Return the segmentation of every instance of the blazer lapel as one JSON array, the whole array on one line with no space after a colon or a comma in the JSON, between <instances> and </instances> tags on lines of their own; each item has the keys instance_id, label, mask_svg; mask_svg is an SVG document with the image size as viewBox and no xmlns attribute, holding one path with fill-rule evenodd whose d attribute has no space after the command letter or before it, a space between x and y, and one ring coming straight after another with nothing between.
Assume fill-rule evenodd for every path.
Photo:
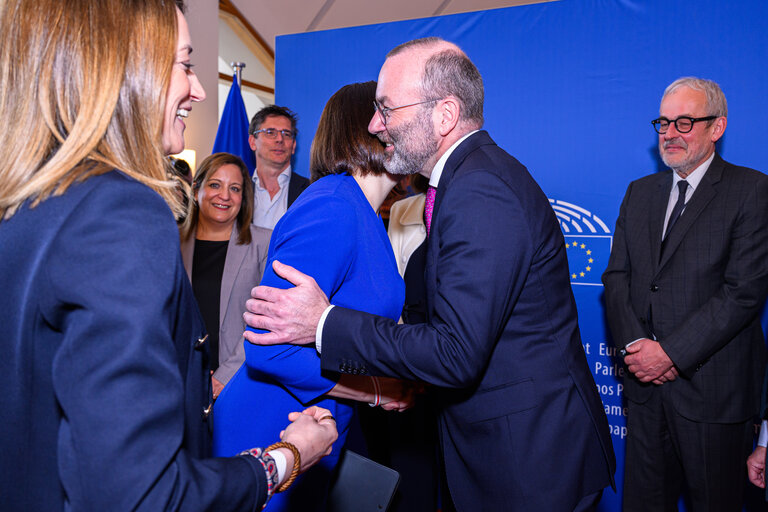
<instances>
[{"instance_id":1,"label":"blazer lapel","mask_svg":"<svg viewBox=\"0 0 768 512\"><path fill-rule=\"evenodd\" d=\"M697 187L679 219L670 231L665 245L665 249L658 268L662 268L671 257L693 224L716 194L715 184L721 180L724 165L722 160L716 155L708 170Z\"/></svg>"},{"instance_id":2,"label":"blazer lapel","mask_svg":"<svg viewBox=\"0 0 768 512\"><path fill-rule=\"evenodd\" d=\"M248 244L239 245L237 242L238 236L238 227L236 222L233 227L228 246L222 278L220 293L220 314L219 312L220 328L223 323L236 277L249 246Z\"/></svg>"},{"instance_id":3,"label":"blazer lapel","mask_svg":"<svg viewBox=\"0 0 768 512\"><path fill-rule=\"evenodd\" d=\"M671 172L667 172L658 180L657 189L650 199L649 210L649 232L650 236L649 245L651 249L652 259L654 265L658 263L660 259L661 244L665 217L668 204L671 186L673 180Z\"/></svg>"},{"instance_id":4,"label":"blazer lapel","mask_svg":"<svg viewBox=\"0 0 768 512\"><path fill-rule=\"evenodd\" d=\"M425 274L427 310L427 321L431 316L437 284L436 273L436 262L439 245L437 233L438 213L446 192L452 181L456 171L469 154L482 145L495 143L484 129L471 135L455 148L446 162L442 172L436 193L431 222L430 235L427 239L427 252Z\"/></svg>"},{"instance_id":5,"label":"blazer lapel","mask_svg":"<svg viewBox=\"0 0 768 512\"><path fill-rule=\"evenodd\" d=\"M183 264L185 268L188 277L191 284L192 276L193 261L195 241L196 237L194 233L186 240L182 240L180 244Z\"/></svg>"}]
</instances>

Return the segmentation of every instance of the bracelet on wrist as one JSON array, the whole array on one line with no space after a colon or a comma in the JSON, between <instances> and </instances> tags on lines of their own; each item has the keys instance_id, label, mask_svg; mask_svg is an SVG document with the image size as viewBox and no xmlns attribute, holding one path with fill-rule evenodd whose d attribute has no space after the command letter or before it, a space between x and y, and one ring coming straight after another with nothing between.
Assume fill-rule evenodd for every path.
<instances>
[{"instance_id":1,"label":"bracelet on wrist","mask_svg":"<svg viewBox=\"0 0 768 512\"><path fill-rule=\"evenodd\" d=\"M373 376L371 377L372 381L374 390L374 401L368 404L372 407L380 406L381 402L381 391L380 384L377 377Z\"/></svg>"},{"instance_id":2,"label":"bracelet on wrist","mask_svg":"<svg viewBox=\"0 0 768 512\"><path fill-rule=\"evenodd\" d=\"M276 494L282 492L288 489L293 483L298 475L301 464L301 457L299 451L296 446L289 442L282 441L273 444L266 448L265 452L281 448L285 448L291 451L294 457L294 461L292 470L288 478L280 485L275 490Z\"/></svg>"}]
</instances>

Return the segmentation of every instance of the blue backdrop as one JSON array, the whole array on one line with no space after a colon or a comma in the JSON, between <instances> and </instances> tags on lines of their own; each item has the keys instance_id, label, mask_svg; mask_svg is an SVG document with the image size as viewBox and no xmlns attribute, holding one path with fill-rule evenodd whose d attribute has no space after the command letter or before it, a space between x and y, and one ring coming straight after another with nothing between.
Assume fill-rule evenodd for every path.
<instances>
[{"instance_id":1,"label":"blue backdrop","mask_svg":"<svg viewBox=\"0 0 768 512\"><path fill-rule=\"evenodd\" d=\"M619 206L629 181L663 168L656 149L657 137L649 121L658 116L659 101L664 88L677 77L691 75L714 79L722 86L729 103L729 125L718 149L726 160L763 170L768 169L768 124L766 120L768 82L768 2L757 0L726 2L719 0L563 0L554 2L457 15L279 37L277 41L276 78L277 103L291 108L299 114L299 135L294 170L307 175L309 148L322 110L329 96L346 83L375 80L386 53L397 44L418 37L439 36L459 44L480 69L485 81L485 127L498 144L527 166L552 202L567 241L573 288L578 307L585 350L605 405L617 454L619 492L606 491L600 510L619 510L626 433L619 360L615 357L605 321L600 276L606 265Z\"/></svg>"}]
</instances>

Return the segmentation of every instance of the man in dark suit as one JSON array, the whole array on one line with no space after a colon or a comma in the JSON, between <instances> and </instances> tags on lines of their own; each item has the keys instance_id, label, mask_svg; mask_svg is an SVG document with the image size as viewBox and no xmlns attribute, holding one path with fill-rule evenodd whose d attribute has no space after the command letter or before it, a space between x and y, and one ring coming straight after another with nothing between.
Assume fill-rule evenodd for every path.
<instances>
[{"instance_id":1,"label":"man in dark suit","mask_svg":"<svg viewBox=\"0 0 768 512\"><path fill-rule=\"evenodd\" d=\"M448 491L443 495L443 510L592 510L606 485L611 485L615 463L607 422L581 343L574 300L570 288L563 236L547 198L525 168L480 130L483 122L483 83L477 68L457 46L434 37L408 42L391 51L378 76L376 110L368 129L386 143L388 172L399 174L421 173L430 178L426 215L428 234L425 275L427 307L427 323L403 326L386 319L339 307L327 308L328 302L310 278L276 263L277 272L299 286L285 291L258 287L248 304L247 323L273 332L247 338L263 343L319 341L323 369L343 373L384 375L427 382L435 387L443 464Z\"/></svg>"},{"instance_id":2,"label":"man in dark suit","mask_svg":"<svg viewBox=\"0 0 768 512\"><path fill-rule=\"evenodd\" d=\"M254 209L253 224L269 229L274 229L276 223L304 189L309 185L309 179L292 172L291 159L295 151L297 130L297 116L288 108L274 105L270 105L263 108L254 115L249 126L249 145L255 154L256 168L253 176L254 188Z\"/></svg>"},{"instance_id":3,"label":"man in dark suit","mask_svg":"<svg viewBox=\"0 0 768 512\"><path fill-rule=\"evenodd\" d=\"M715 144L723 135L727 122L726 99L716 82L684 77L670 84L662 98L659 118L654 121L662 160L672 171L653 174L630 184L621 206L609 264L603 276L608 319L616 346L625 350L629 375L625 380L628 420L624 498L625 510L674 510L685 481L695 510L741 510L746 459L751 448L753 417L758 411L762 377L765 366L765 346L759 318L768 287L768 177L759 172L727 163L715 152Z\"/></svg>"}]
</instances>

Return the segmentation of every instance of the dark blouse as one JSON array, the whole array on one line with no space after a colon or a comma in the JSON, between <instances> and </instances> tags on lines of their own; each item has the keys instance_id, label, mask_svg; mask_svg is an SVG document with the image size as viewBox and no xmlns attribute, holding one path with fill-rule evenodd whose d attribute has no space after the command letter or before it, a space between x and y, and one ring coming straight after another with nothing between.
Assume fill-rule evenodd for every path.
<instances>
[{"instance_id":1,"label":"dark blouse","mask_svg":"<svg viewBox=\"0 0 768 512\"><path fill-rule=\"evenodd\" d=\"M221 284L229 241L215 241L195 240L192 274L192 283L194 294L198 303L209 337L210 370L214 371L219 367L219 334L220 312L220 300Z\"/></svg>"}]
</instances>

